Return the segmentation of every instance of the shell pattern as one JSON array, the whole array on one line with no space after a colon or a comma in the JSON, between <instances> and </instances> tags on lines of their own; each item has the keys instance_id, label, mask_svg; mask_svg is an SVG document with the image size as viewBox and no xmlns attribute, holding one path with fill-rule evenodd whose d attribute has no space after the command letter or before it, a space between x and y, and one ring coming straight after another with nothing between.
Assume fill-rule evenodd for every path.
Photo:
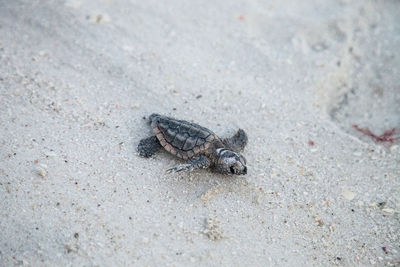
<instances>
[{"instance_id":1,"label":"shell pattern","mask_svg":"<svg viewBox=\"0 0 400 267\"><path fill-rule=\"evenodd\" d=\"M196 124L181 120L177 120L172 118L156 114L150 115L151 126L153 130L162 146L169 152L183 159L189 159L207 150L213 141L219 139L213 132L208 129Z\"/></svg>"}]
</instances>

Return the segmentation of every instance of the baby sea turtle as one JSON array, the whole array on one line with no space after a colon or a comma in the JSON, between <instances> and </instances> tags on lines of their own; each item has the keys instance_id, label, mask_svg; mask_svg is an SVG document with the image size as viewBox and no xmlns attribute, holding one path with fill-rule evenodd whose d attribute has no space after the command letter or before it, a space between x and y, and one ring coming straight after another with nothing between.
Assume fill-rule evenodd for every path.
<instances>
[{"instance_id":1,"label":"baby sea turtle","mask_svg":"<svg viewBox=\"0 0 400 267\"><path fill-rule=\"evenodd\" d=\"M138 145L138 151L141 156L146 157L150 157L162 148L174 155L185 160L190 160L185 164L179 165L167 170L169 172L177 172L185 170L190 171L201 168L211 168L223 174L231 174L242 175L247 173L246 160L239 152L243 150L247 143L248 139L246 133L240 128L235 135L229 138L221 139L210 130L199 125L182 120L177 120L173 118L157 114L152 114L149 118L151 126L155 135L141 140Z\"/></svg>"}]
</instances>

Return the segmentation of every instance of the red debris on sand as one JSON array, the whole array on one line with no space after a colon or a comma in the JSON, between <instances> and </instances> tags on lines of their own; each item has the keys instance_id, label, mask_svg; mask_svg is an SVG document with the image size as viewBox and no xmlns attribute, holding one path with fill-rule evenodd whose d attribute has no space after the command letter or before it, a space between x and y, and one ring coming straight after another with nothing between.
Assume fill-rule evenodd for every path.
<instances>
[{"instance_id":1,"label":"red debris on sand","mask_svg":"<svg viewBox=\"0 0 400 267\"><path fill-rule=\"evenodd\" d=\"M314 141L310 140L309 140L308 144L311 146L314 146L315 145Z\"/></svg>"},{"instance_id":2,"label":"red debris on sand","mask_svg":"<svg viewBox=\"0 0 400 267\"><path fill-rule=\"evenodd\" d=\"M363 134L372 138L374 141L379 142L386 142L393 143L398 140L400 140L400 136L398 137L394 137L396 130L397 129L393 128L384 132L383 134L378 136L373 133L370 129L366 128L361 128L357 125L355 123L352 127Z\"/></svg>"}]
</instances>

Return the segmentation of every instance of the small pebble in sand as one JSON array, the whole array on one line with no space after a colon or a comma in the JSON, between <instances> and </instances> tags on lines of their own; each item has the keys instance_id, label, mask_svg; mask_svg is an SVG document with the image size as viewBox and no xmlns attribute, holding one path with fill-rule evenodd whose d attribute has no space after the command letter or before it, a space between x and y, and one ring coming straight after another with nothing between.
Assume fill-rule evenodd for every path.
<instances>
[{"instance_id":1,"label":"small pebble in sand","mask_svg":"<svg viewBox=\"0 0 400 267\"><path fill-rule=\"evenodd\" d=\"M56 157L57 155L54 151L48 150L50 151L45 151L44 153L47 158L52 157Z\"/></svg>"},{"instance_id":2,"label":"small pebble in sand","mask_svg":"<svg viewBox=\"0 0 400 267\"><path fill-rule=\"evenodd\" d=\"M388 215L392 215L394 212L394 210L390 208L386 208L382 209L383 212Z\"/></svg>"},{"instance_id":3,"label":"small pebble in sand","mask_svg":"<svg viewBox=\"0 0 400 267\"><path fill-rule=\"evenodd\" d=\"M111 20L110 16L107 14L98 14L96 15L88 16L89 21L93 23L102 24L110 22Z\"/></svg>"},{"instance_id":4,"label":"small pebble in sand","mask_svg":"<svg viewBox=\"0 0 400 267\"><path fill-rule=\"evenodd\" d=\"M39 165L35 167L35 173L40 176L44 178L47 176L48 172L48 170L47 165L43 164L39 164Z\"/></svg>"},{"instance_id":5,"label":"small pebble in sand","mask_svg":"<svg viewBox=\"0 0 400 267\"><path fill-rule=\"evenodd\" d=\"M141 105L137 103L136 103L132 105L131 106L132 109L136 109L140 108Z\"/></svg>"},{"instance_id":6,"label":"small pebble in sand","mask_svg":"<svg viewBox=\"0 0 400 267\"><path fill-rule=\"evenodd\" d=\"M324 225L324 224L323 220L319 217L318 216L314 216L314 219L318 226L320 226L320 227Z\"/></svg>"},{"instance_id":7,"label":"small pebble in sand","mask_svg":"<svg viewBox=\"0 0 400 267\"><path fill-rule=\"evenodd\" d=\"M356 193L352 192L345 188L346 189L343 189L341 193L342 195L345 199L350 201L354 199L356 195Z\"/></svg>"},{"instance_id":8,"label":"small pebble in sand","mask_svg":"<svg viewBox=\"0 0 400 267\"><path fill-rule=\"evenodd\" d=\"M72 252L77 253L79 249L78 245L72 241L68 242L68 243L64 245L64 247L67 253L68 254Z\"/></svg>"},{"instance_id":9,"label":"small pebble in sand","mask_svg":"<svg viewBox=\"0 0 400 267\"><path fill-rule=\"evenodd\" d=\"M379 202L377 205L378 207L382 209L386 206L386 202L384 200L383 202Z\"/></svg>"}]
</instances>

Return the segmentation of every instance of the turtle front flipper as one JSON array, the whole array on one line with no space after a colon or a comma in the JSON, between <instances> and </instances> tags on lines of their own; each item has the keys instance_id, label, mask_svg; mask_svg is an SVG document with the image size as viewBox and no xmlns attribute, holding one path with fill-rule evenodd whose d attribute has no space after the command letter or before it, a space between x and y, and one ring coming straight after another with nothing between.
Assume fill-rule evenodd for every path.
<instances>
[{"instance_id":1,"label":"turtle front flipper","mask_svg":"<svg viewBox=\"0 0 400 267\"><path fill-rule=\"evenodd\" d=\"M247 135L244 130L240 129L239 129L234 136L230 137L231 138L226 138L222 140L223 144L227 147L226 148L236 152L240 152L244 149L248 142L248 138Z\"/></svg>"},{"instance_id":2,"label":"turtle front flipper","mask_svg":"<svg viewBox=\"0 0 400 267\"><path fill-rule=\"evenodd\" d=\"M156 136L152 136L141 140L140 141L137 148L138 151L140 156L145 157L147 158L152 156L158 152L162 147L159 141Z\"/></svg>"},{"instance_id":3,"label":"turtle front flipper","mask_svg":"<svg viewBox=\"0 0 400 267\"><path fill-rule=\"evenodd\" d=\"M184 171L192 171L196 169L205 168L206 168L210 167L211 163L210 159L207 157L203 155L191 159L187 164L181 164L167 170L167 173L177 172Z\"/></svg>"}]
</instances>

